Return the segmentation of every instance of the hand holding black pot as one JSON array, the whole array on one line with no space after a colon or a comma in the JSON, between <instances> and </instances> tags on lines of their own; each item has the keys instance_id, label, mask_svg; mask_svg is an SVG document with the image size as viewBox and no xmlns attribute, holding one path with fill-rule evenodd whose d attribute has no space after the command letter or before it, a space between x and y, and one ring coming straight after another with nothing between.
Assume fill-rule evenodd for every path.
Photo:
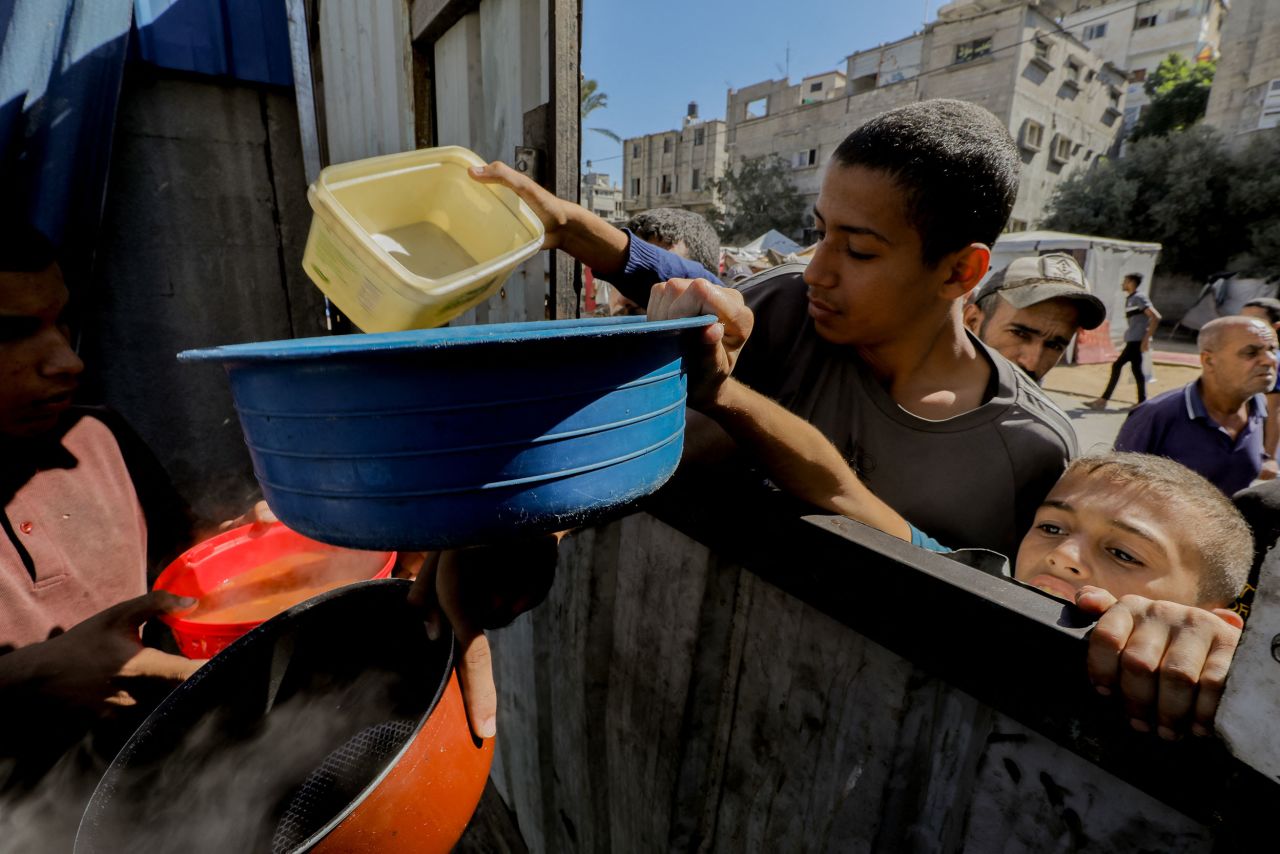
<instances>
[{"instance_id":1,"label":"hand holding black pot","mask_svg":"<svg viewBox=\"0 0 1280 854\"><path fill-rule=\"evenodd\" d=\"M409 602L424 610L430 637L438 637L441 615L448 621L458 642L457 670L472 733L479 738L492 738L496 732L497 695L493 676L491 654L484 630L505 627L521 614L539 604L551 589L558 557L558 544L563 532L497 545L402 556L405 567L411 574L420 560Z\"/></svg>"}]
</instances>

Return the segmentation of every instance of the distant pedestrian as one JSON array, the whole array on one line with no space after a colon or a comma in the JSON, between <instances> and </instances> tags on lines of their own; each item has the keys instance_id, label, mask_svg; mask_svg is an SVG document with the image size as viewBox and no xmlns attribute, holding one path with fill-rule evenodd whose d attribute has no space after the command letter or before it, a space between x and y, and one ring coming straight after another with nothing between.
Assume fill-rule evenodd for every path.
<instances>
[{"instance_id":1,"label":"distant pedestrian","mask_svg":"<svg viewBox=\"0 0 1280 854\"><path fill-rule=\"evenodd\" d=\"M1215 319L1201 329L1198 339L1202 369L1202 378L1179 389L1168 391L1135 408L1121 428L1114 449L1154 454L1174 459L1201 474L1229 496L1248 486L1260 474L1264 460L1263 437L1267 406L1262 394L1274 387L1277 376L1277 335L1269 325L1256 319L1236 316Z\"/></svg>"},{"instance_id":2,"label":"distant pedestrian","mask_svg":"<svg viewBox=\"0 0 1280 854\"><path fill-rule=\"evenodd\" d=\"M1267 418L1263 444L1264 456L1263 468L1259 476L1261 480L1270 480L1280 475L1280 466L1276 461L1277 449L1280 444L1280 378L1275 387L1267 392ZM1265 297L1252 299L1245 303L1241 311L1241 316L1257 318L1268 324L1280 334L1280 300Z\"/></svg>"},{"instance_id":3,"label":"distant pedestrian","mask_svg":"<svg viewBox=\"0 0 1280 854\"><path fill-rule=\"evenodd\" d=\"M1089 408L1103 410L1115 389L1124 365L1130 364L1136 385L1138 404L1146 401L1146 386L1143 365L1143 355L1148 349L1161 317L1147 296L1138 291L1144 277L1137 273L1129 273L1123 280L1122 287L1127 295L1125 307L1127 326L1124 336L1124 349L1112 365L1109 381L1102 396L1086 404Z\"/></svg>"}]
</instances>

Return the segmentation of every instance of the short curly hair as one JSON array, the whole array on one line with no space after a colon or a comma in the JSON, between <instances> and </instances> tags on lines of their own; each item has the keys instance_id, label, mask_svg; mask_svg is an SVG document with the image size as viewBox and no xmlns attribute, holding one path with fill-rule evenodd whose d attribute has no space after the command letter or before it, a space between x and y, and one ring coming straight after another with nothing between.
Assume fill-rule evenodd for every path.
<instances>
[{"instance_id":1,"label":"short curly hair","mask_svg":"<svg viewBox=\"0 0 1280 854\"><path fill-rule=\"evenodd\" d=\"M1165 457L1135 452L1111 452L1084 456L1075 460L1067 467L1063 477L1076 473L1102 476L1118 484L1129 485L1159 501L1185 507L1185 517L1195 522L1186 526L1200 559L1199 602L1194 604L1203 607L1223 607L1232 602L1243 589L1253 562L1254 548L1251 531L1242 514L1222 491L1204 477L1183 465Z\"/></svg>"},{"instance_id":2,"label":"short curly hair","mask_svg":"<svg viewBox=\"0 0 1280 854\"><path fill-rule=\"evenodd\" d=\"M644 241L669 247L683 241L688 251L690 259L714 274L718 271L720 258L720 246L718 234L703 216L687 210L672 208L656 208L634 215L627 224L627 228Z\"/></svg>"},{"instance_id":3,"label":"short curly hair","mask_svg":"<svg viewBox=\"0 0 1280 854\"><path fill-rule=\"evenodd\" d=\"M852 132L833 153L832 162L847 167L859 166L884 173L900 186L906 198L906 215L921 237L923 261L933 267L945 256L975 242L991 246L1006 225L1017 195L1021 159L1018 148L1004 124L989 110L968 102L946 99L933 99L902 106L874 117Z\"/></svg>"}]
</instances>

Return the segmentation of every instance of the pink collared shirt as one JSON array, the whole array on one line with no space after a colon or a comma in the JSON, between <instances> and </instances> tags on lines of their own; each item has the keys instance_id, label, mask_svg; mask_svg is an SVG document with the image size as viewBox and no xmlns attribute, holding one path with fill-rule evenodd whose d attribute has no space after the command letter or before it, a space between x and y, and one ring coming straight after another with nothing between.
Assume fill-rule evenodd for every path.
<instances>
[{"instance_id":1,"label":"pink collared shirt","mask_svg":"<svg viewBox=\"0 0 1280 854\"><path fill-rule=\"evenodd\" d=\"M147 588L147 524L119 445L110 429L100 419L86 415L75 420L58 443L51 441L33 460L35 472L21 481L10 498L11 483L4 483L6 525L0 540L0 647L18 647L38 642L124 600L144 594Z\"/></svg>"}]
</instances>

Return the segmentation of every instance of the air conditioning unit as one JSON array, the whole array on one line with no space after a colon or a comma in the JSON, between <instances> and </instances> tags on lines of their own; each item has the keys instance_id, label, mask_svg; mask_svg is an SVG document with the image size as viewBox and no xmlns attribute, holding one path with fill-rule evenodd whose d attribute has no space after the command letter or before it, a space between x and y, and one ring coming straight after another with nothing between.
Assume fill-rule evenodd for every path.
<instances>
[{"instance_id":1,"label":"air conditioning unit","mask_svg":"<svg viewBox=\"0 0 1280 854\"><path fill-rule=\"evenodd\" d=\"M1043 142L1044 126L1038 121L1028 118L1023 121L1019 134L1019 145L1024 151L1037 152L1041 150Z\"/></svg>"},{"instance_id":2,"label":"air conditioning unit","mask_svg":"<svg viewBox=\"0 0 1280 854\"><path fill-rule=\"evenodd\" d=\"M1070 138L1062 134L1055 134L1052 140L1050 151L1050 157L1055 163L1062 164L1069 162L1074 144Z\"/></svg>"}]
</instances>

